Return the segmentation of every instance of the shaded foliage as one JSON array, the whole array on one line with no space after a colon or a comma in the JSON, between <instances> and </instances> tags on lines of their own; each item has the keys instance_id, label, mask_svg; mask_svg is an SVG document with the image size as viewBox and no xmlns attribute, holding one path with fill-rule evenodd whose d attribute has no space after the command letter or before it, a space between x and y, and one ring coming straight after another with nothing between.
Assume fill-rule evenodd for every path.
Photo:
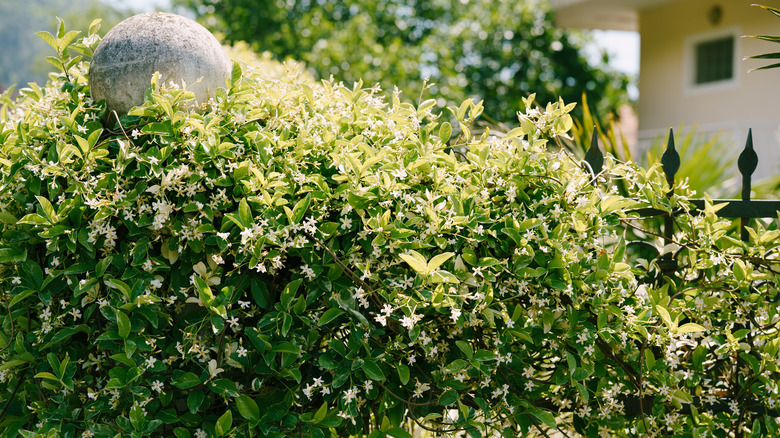
<instances>
[{"instance_id":1,"label":"shaded foliage","mask_svg":"<svg viewBox=\"0 0 780 438\"><path fill-rule=\"evenodd\" d=\"M426 93L440 100L438 106L452 105L469 98L484 99L485 115L494 121L514 123L517 109L522 108L522 97L535 92L540 101L555 101L559 96L568 102L578 102L585 91L598 113L605 115L627 100L625 90L628 80L625 75L610 71L605 65L591 66L582 53L583 40L578 34L553 27L553 13L545 2L531 1L503 2L475 0L465 2L400 0L384 2L357 0L301 1L261 0L181 0L177 3L189 6L209 28L224 34L228 41L247 41L257 50L269 50L281 59L288 57L303 61L321 78L332 77L350 83L362 79L367 84L380 83L386 90L398 85L408 100L416 101L427 77L433 85Z\"/></svg>"}]
</instances>

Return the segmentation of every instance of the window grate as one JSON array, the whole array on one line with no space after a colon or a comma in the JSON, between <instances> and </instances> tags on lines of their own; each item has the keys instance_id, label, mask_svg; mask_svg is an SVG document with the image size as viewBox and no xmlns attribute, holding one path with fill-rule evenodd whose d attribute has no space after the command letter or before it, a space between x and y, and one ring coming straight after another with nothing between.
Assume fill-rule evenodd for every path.
<instances>
[{"instance_id":1,"label":"window grate","mask_svg":"<svg viewBox=\"0 0 780 438\"><path fill-rule=\"evenodd\" d=\"M696 56L696 69L695 84L707 84L715 82L724 81L732 79L734 74L734 54L735 38L732 36L725 37L706 41L696 44L695 48Z\"/></svg>"}]
</instances>

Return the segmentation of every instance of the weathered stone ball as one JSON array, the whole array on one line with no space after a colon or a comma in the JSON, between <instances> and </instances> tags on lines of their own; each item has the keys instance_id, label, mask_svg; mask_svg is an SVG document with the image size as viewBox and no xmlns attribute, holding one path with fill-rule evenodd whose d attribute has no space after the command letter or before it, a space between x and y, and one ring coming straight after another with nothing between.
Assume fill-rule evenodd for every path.
<instances>
[{"instance_id":1,"label":"weathered stone ball","mask_svg":"<svg viewBox=\"0 0 780 438\"><path fill-rule=\"evenodd\" d=\"M162 84L172 82L180 86L184 85L195 94L196 103L203 103L213 96L217 88L225 86L225 82L231 71L231 63L221 45L209 31L191 19L175 14L160 12L152 12L138 15L125 19L110 30L95 49L89 72L89 85L92 98L96 101L105 99L108 111L115 111L120 115L126 114L132 107L143 104L145 91L150 88L154 72L160 72Z\"/></svg>"}]
</instances>

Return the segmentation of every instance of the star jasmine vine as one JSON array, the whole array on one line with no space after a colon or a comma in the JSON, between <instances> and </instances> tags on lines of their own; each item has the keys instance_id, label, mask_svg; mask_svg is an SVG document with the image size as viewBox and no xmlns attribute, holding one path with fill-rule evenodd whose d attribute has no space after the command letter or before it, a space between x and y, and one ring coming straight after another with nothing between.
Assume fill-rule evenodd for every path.
<instances>
[{"instance_id":1,"label":"star jasmine vine","mask_svg":"<svg viewBox=\"0 0 780 438\"><path fill-rule=\"evenodd\" d=\"M539 107L530 96L515 128L501 133L474 127L482 106L471 99L439 115L432 100L408 104L397 91L311 79L293 65L237 64L227 85L199 109L191 107L192 93L151 78L146 102L118 119L89 97L87 60L98 41L96 24L82 41L61 25L51 39L62 68L46 85L22 89L17 99L5 94L0 119L0 410L0 424L25 436L267 436L409 436L420 428L435 436L547 436L555 431L572 436L732 436L738 433L775 435L780 371L777 298L778 230L760 223L751 228L751 242L740 242L710 202L702 214L692 215L684 182L670 189L658 165L645 170L607 157L602 174L595 176L573 156L555 146L571 127L571 106L559 101ZM658 260L647 259L628 242L655 232L632 211L643 207L679 211L674 239L681 268L674 278L658 276Z\"/></svg>"}]
</instances>

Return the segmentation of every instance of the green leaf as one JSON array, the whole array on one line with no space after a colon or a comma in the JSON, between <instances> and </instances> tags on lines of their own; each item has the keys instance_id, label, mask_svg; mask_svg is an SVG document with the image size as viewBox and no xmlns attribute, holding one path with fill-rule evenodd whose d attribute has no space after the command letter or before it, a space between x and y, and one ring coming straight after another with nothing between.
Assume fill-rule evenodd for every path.
<instances>
[{"instance_id":1,"label":"green leaf","mask_svg":"<svg viewBox=\"0 0 780 438\"><path fill-rule=\"evenodd\" d=\"M111 257L106 257L101 260L97 263L95 267L95 271L96 277L102 277L106 270L110 265L113 258Z\"/></svg>"},{"instance_id":2,"label":"green leaf","mask_svg":"<svg viewBox=\"0 0 780 438\"><path fill-rule=\"evenodd\" d=\"M656 305L655 307L659 315L664 323L670 331L673 330L674 325L671 319L671 317L667 310L663 307L659 305Z\"/></svg>"},{"instance_id":3,"label":"green leaf","mask_svg":"<svg viewBox=\"0 0 780 438\"><path fill-rule=\"evenodd\" d=\"M366 198L356 195L352 193L348 193L347 198L349 203L354 209L358 210L362 210L367 208L370 204L370 200Z\"/></svg>"},{"instance_id":4,"label":"green leaf","mask_svg":"<svg viewBox=\"0 0 780 438\"><path fill-rule=\"evenodd\" d=\"M372 380L379 381L385 381L385 376L379 365L372 360L368 359L363 362L362 367L367 377L368 377Z\"/></svg>"},{"instance_id":5,"label":"green leaf","mask_svg":"<svg viewBox=\"0 0 780 438\"><path fill-rule=\"evenodd\" d=\"M655 357L651 349L646 349L645 352L645 359L644 357L646 367L648 371L652 370L654 368L656 361Z\"/></svg>"},{"instance_id":6,"label":"green leaf","mask_svg":"<svg viewBox=\"0 0 780 438\"><path fill-rule=\"evenodd\" d=\"M145 414L143 409L140 405L135 405L130 409L130 413L129 415L131 424L135 429L137 431L142 431L146 422Z\"/></svg>"},{"instance_id":7,"label":"green leaf","mask_svg":"<svg viewBox=\"0 0 780 438\"><path fill-rule=\"evenodd\" d=\"M24 262L27 258L27 249L22 246L16 246L12 247L0 247L0 264L6 264L19 263Z\"/></svg>"},{"instance_id":8,"label":"green leaf","mask_svg":"<svg viewBox=\"0 0 780 438\"><path fill-rule=\"evenodd\" d=\"M206 307L210 307L214 300L214 296L207 282L198 275L194 275L193 277L196 288L200 299Z\"/></svg>"},{"instance_id":9,"label":"green leaf","mask_svg":"<svg viewBox=\"0 0 780 438\"><path fill-rule=\"evenodd\" d=\"M239 412L245 419L249 420L253 424L259 421L260 417L260 414L258 406L254 400L247 395L241 394L236 399L237 407Z\"/></svg>"},{"instance_id":10,"label":"green leaf","mask_svg":"<svg viewBox=\"0 0 780 438\"><path fill-rule=\"evenodd\" d=\"M38 36L42 39L50 46L55 50L58 50L58 47L56 41L54 37L51 33L45 31L41 31L34 34Z\"/></svg>"},{"instance_id":11,"label":"green leaf","mask_svg":"<svg viewBox=\"0 0 780 438\"><path fill-rule=\"evenodd\" d=\"M557 429L557 424L555 419L555 415L548 411L540 409L535 409L530 411L530 414L535 418L543 423L549 427L553 429Z\"/></svg>"},{"instance_id":12,"label":"green leaf","mask_svg":"<svg viewBox=\"0 0 780 438\"><path fill-rule=\"evenodd\" d=\"M19 365L29 363L29 360L15 359L4 362L1 366L0 364L0 371L8 369L11 369Z\"/></svg>"},{"instance_id":13,"label":"green leaf","mask_svg":"<svg viewBox=\"0 0 780 438\"><path fill-rule=\"evenodd\" d=\"M542 224L542 220L541 220L537 218L531 218L522 222L516 227L516 231L524 231L528 229L534 228Z\"/></svg>"},{"instance_id":14,"label":"green leaf","mask_svg":"<svg viewBox=\"0 0 780 438\"><path fill-rule=\"evenodd\" d=\"M41 348L41 350L45 350L65 341L74 335L80 332L85 333L89 333L89 329L85 324L81 324L74 327L66 327L58 330L48 343Z\"/></svg>"},{"instance_id":15,"label":"green leaf","mask_svg":"<svg viewBox=\"0 0 780 438\"><path fill-rule=\"evenodd\" d=\"M40 196L35 196L41 206L44 214L49 223L53 224L59 221L59 219L52 205L49 200L44 197Z\"/></svg>"},{"instance_id":16,"label":"green leaf","mask_svg":"<svg viewBox=\"0 0 780 438\"><path fill-rule=\"evenodd\" d=\"M300 353L300 349L294 345L288 342L284 342L276 344L272 347L272 351L276 352L285 353L296 354Z\"/></svg>"},{"instance_id":17,"label":"green leaf","mask_svg":"<svg viewBox=\"0 0 780 438\"><path fill-rule=\"evenodd\" d=\"M189 410L192 414L196 414L200 408L201 404L205 398L205 393L200 390L193 390L188 393L187 400L187 406Z\"/></svg>"},{"instance_id":18,"label":"green leaf","mask_svg":"<svg viewBox=\"0 0 780 438\"><path fill-rule=\"evenodd\" d=\"M427 278L428 272L428 267L426 259L421 254L414 250L410 250L408 254L400 254L399 257L409 265L413 269L419 274Z\"/></svg>"},{"instance_id":19,"label":"green leaf","mask_svg":"<svg viewBox=\"0 0 780 438\"><path fill-rule=\"evenodd\" d=\"M131 323L128 316L123 312L117 308L116 312L118 328L118 333L122 339L127 339L131 330Z\"/></svg>"},{"instance_id":20,"label":"green leaf","mask_svg":"<svg viewBox=\"0 0 780 438\"><path fill-rule=\"evenodd\" d=\"M41 372L34 375L34 378L41 378L58 382L61 380L58 377L51 373L47 372Z\"/></svg>"},{"instance_id":21,"label":"green leaf","mask_svg":"<svg viewBox=\"0 0 780 438\"><path fill-rule=\"evenodd\" d=\"M237 388L235 384L232 380L225 378L212 381L208 386L210 390L211 390L217 394L224 396L233 397L237 397L239 394Z\"/></svg>"},{"instance_id":22,"label":"green leaf","mask_svg":"<svg viewBox=\"0 0 780 438\"><path fill-rule=\"evenodd\" d=\"M454 284L459 284L460 282L457 276L447 271L443 270L436 270L430 272L429 282L433 284L443 283Z\"/></svg>"},{"instance_id":23,"label":"green leaf","mask_svg":"<svg viewBox=\"0 0 780 438\"><path fill-rule=\"evenodd\" d=\"M268 304L269 293L266 284L262 280L258 279L253 279L251 285L251 292L253 299L257 305L261 308L265 309Z\"/></svg>"},{"instance_id":24,"label":"green leaf","mask_svg":"<svg viewBox=\"0 0 780 438\"><path fill-rule=\"evenodd\" d=\"M393 428L387 431L386 434L392 437L397 438L414 438L410 433L404 430L399 427L393 427Z\"/></svg>"},{"instance_id":25,"label":"green leaf","mask_svg":"<svg viewBox=\"0 0 780 438\"><path fill-rule=\"evenodd\" d=\"M236 84L238 83L241 78L243 74L241 66L239 62L234 62L233 65L231 75L231 84L235 85Z\"/></svg>"},{"instance_id":26,"label":"green leaf","mask_svg":"<svg viewBox=\"0 0 780 438\"><path fill-rule=\"evenodd\" d=\"M740 353L739 356L741 358L750 365L754 374L760 374L761 370L761 364L757 358L750 354L744 353Z\"/></svg>"},{"instance_id":27,"label":"green leaf","mask_svg":"<svg viewBox=\"0 0 780 438\"><path fill-rule=\"evenodd\" d=\"M702 326L698 324L692 323L687 323L682 325L677 328L677 332L678 334L687 333L693 333L705 331L706 329Z\"/></svg>"},{"instance_id":28,"label":"green leaf","mask_svg":"<svg viewBox=\"0 0 780 438\"><path fill-rule=\"evenodd\" d=\"M420 116L424 114L424 113L432 108L436 105L436 99L427 99L427 100L421 103L418 108L417 111L418 116Z\"/></svg>"},{"instance_id":29,"label":"green leaf","mask_svg":"<svg viewBox=\"0 0 780 438\"><path fill-rule=\"evenodd\" d=\"M576 386L577 388L583 401L583 402L587 403L589 399L590 394L587 388L582 384L578 382L577 381Z\"/></svg>"},{"instance_id":30,"label":"green leaf","mask_svg":"<svg viewBox=\"0 0 780 438\"><path fill-rule=\"evenodd\" d=\"M427 272L431 272L439 267L445 262L455 255L455 254L451 252L446 252L448 253L444 253L434 256L427 264Z\"/></svg>"},{"instance_id":31,"label":"green leaf","mask_svg":"<svg viewBox=\"0 0 780 438\"><path fill-rule=\"evenodd\" d=\"M607 313L604 309L600 309L597 318L597 328L599 331L603 329L606 326L607 322Z\"/></svg>"},{"instance_id":32,"label":"green leaf","mask_svg":"<svg viewBox=\"0 0 780 438\"><path fill-rule=\"evenodd\" d=\"M288 283L281 294L280 298L280 302L284 310L289 310L291 300L293 299L299 287L303 281L303 278L299 278Z\"/></svg>"},{"instance_id":33,"label":"green leaf","mask_svg":"<svg viewBox=\"0 0 780 438\"><path fill-rule=\"evenodd\" d=\"M581 367L576 367L573 373L571 378L575 381L580 381L588 377L589 377L590 373L585 369Z\"/></svg>"},{"instance_id":34,"label":"green leaf","mask_svg":"<svg viewBox=\"0 0 780 438\"><path fill-rule=\"evenodd\" d=\"M104 284L109 287L120 291L128 302L131 301L132 295L132 290L127 284L120 280L112 278L107 278L109 279L104 280Z\"/></svg>"},{"instance_id":35,"label":"green leaf","mask_svg":"<svg viewBox=\"0 0 780 438\"><path fill-rule=\"evenodd\" d=\"M762 436L762 431L760 419L756 418L753 423L750 438L758 438Z\"/></svg>"},{"instance_id":36,"label":"green leaf","mask_svg":"<svg viewBox=\"0 0 780 438\"><path fill-rule=\"evenodd\" d=\"M18 224L39 225L50 225L50 222L45 218L38 214L32 213L24 216L17 222Z\"/></svg>"},{"instance_id":37,"label":"green leaf","mask_svg":"<svg viewBox=\"0 0 780 438\"><path fill-rule=\"evenodd\" d=\"M217 421L215 425L215 432L221 437L225 436L229 433L232 426L232 412L228 409Z\"/></svg>"},{"instance_id":38,"label":"green leaf","mask_svg":"<svg viewBox=\"0 0 780 438\"><path fill-rule=\"evenodd\" d=\"M396 369L398 373L399 377L400 380L403 385L407 384L410 378L410 369L404 364L400 362L396 364Z\"/></svg>"},{"instance_id":39,"label":"green leaf","mask_svg":"<svg viewBox=\"0 0 780 438\"><path fill-rule=\"evenodd\" d=\"M13 308L14 305L22 301L26 298L38 292L39 291L37 291L33 289L28 289L18 294L13 296L8 305L8 308Z\"/></svg>"},{"instance_id":40,"label":"green leaf","mask_svg":"<svg viewBox=\"0 0 780 438\"><path fill-rule=\"evenodd\" d=\"M192 372L188 372L172 380L172 384L176 387L180 389L187 389L199 385L201 382L200 378Z\"/></svg>"},{"instance_id":41,"label":"green leaf","mask_svg":"<svg viewBox=\"0 0 780 438\"><path fill-rule=\"evenodd\" d=\"M176 427L173 432L176 437L177 438L191 438L191 433L186 429L182 427Z\"/></svg>"},{"instance_id":42,"label":"green leaf","mask_svg":"<svg viewBox=\"0 0 780 438\"><path fill-rule=\"evenodd\" d=\"M13 225L17 223L18 219L13 215L9 213L5 212L0 212L0 221L1 221L9 225Z\"/></svg>"},{"instance_id":43,"label":"green leaf","mask_svg":"<svg viewBox=\"0 0 780 438\"><path fill-rule=\"evenodd\" d=\"M321 422L326 418L328 410L328 407L327 402L324 402L318 410L317 410L312 419L312 422L316 424Z\"/></svg>"},{"instance_id":44,"label":"green leaf","mask_svg":"<svg viewBox=\"0 0 780 438\"><path fill-rule=\"evenodd\" d=\"M567 351L566 352L567 358L567 362L569 373L572 374L576 368L577 364L577 362L575 357L571 352Z\"/></svg>"},{"instance_id":45,"label":"green leaf","mask_svg":"<svg viewBox=\"0 0 780 438\"><path fill-rule=\"evenodd\" d=\"M76 135L75 134L75 138L82 154L82 156L86 156L90 150L90 146L88 140L80 136Z\"/></svg>"},{"instance_id":46,"label":"green leaf","mask_svg":"<svg viewBox=\"0 0 780 438\"><path fill-rule=\"evenodd\" d=\"M297 202L295 206L292 211L292 223L295 224L299 223L303 218L305 214L308 209L311 202L311 195L309 192L304 198Z\"/></svg>"},{"instance_id":47,"label":"green leaf","mask_svg":"<svg viewBox=\"0 0 780 438\"><path fill-rule=\"evenodd\" d=\"M437 403L441 406L446 406L450 405L454 403L458 400L459 396L458 397L458 392L453 389L450 389L441 394Z\"/></svg>"},{"instance_id":48,"label":"green leaf","mask_svg":"<svg viewBox=\"0 0 780 438\"><path fill-rule=\"evenodd\" d=\"M326 311L323 314L320 318L318 322L318 326L321 326L327 324L335 319L344 313L341 309L337 308L331 308Z\"/></svg>"},{"instance_id":49,"label":"green leaf","mask_svg":"<svg viewBox=\"0 0 780 438\"><path fill-rule=\"evenodd\" d=\"M468 342L460 340L456 341L455 340L456 345L464 354L469 360L472 359L473 355L473 350L471 346Z\"/></svg>"},{"instance_id":50,"label":"green leaf","mask_svg":"<svg viewBox=\"0 0 780 438\"><path fill-rule=\"evenodd\" d=\"M252 228L254 225L254 221L251 210L245 198L242 198L239 205L239 217L241 222L241 226L245 229L248 228Z\"/></svg>"},{"instance_id":51,"label":"green leaf","mask_svg":"<svg viewBox=\"0 0 780 438\"><path fill-rule=\"evenodd\" d=\"M450 139L452 131L452 127L450 123L445 121L446 122L443 122L439 130L439 137L440 141L444 144L448 143Z\"/></svg>"}]
</instances>

